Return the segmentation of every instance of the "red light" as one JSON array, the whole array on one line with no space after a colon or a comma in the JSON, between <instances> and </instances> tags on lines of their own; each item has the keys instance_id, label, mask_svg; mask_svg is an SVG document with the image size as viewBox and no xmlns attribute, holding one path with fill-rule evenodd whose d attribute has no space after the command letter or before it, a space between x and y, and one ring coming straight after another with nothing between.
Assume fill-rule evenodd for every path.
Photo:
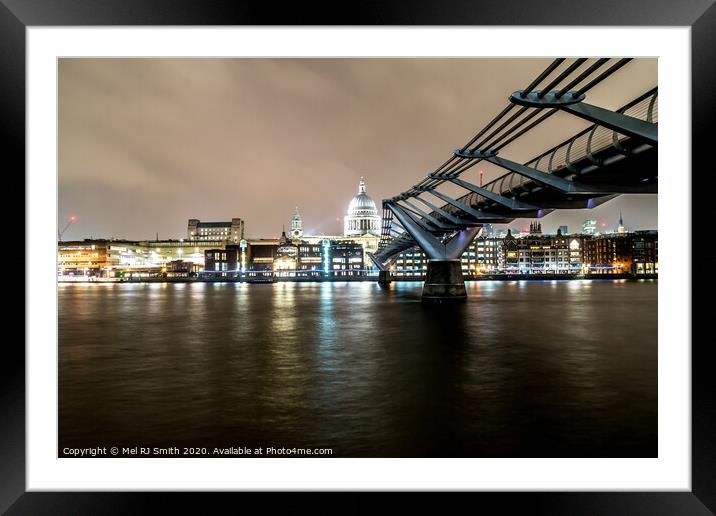
<instances>
[{"instance_id":1,"label":"red light","mask_svg":"<svg viewBox=\"0 0 716 516\"><path fill-rule=\"evenodd\" d=\"M76 220L76 216L72 215L71 217L70 215L70 221L74 221Z\"/></svg>"}]
</instances>

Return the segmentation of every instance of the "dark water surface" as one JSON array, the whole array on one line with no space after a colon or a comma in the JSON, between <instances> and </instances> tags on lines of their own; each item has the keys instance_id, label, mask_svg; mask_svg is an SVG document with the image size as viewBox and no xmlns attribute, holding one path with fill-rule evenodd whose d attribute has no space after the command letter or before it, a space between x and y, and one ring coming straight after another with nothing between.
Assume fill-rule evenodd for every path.
<instances>
[{"instance_id":1,"label":"dark water surface","mask_svg":"<svg viewBox=\"0 0 716 516\"><path fill-rule=\"evenodd\" d=\"M546 457L657 456L657 282L616 280L528 282L468 282L468 302L455 306L431 306L420 303L421 283L393 283L388 291L372 283L181 284L64 284L59 286L59 447L122 446L266 447L333 448L333 456L412 457L453 456Z\"/></svg>"}]
</instances>

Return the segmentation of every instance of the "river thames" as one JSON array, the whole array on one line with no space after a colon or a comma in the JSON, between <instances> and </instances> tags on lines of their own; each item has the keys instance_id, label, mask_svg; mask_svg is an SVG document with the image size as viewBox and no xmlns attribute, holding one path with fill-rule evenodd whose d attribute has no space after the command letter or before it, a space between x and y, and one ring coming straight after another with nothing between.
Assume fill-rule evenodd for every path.
<instances>
[{"instance_id":1,"label":"river thames","mask_svg":"<svg viewBox=\"0 0 716 516\"><path fill-rule=\"evenodd\" d=\"M396 282L384 291L375 282L243 284L239 283L59 284L59 456L66 447L118 446L215 448L246 447L330 448L334 457L656 457L657 449L657 280L567 280L563 281L468 281L468 302L454 305L425 305L420 301L422 282Z\"/></svg>"}]
</instances>

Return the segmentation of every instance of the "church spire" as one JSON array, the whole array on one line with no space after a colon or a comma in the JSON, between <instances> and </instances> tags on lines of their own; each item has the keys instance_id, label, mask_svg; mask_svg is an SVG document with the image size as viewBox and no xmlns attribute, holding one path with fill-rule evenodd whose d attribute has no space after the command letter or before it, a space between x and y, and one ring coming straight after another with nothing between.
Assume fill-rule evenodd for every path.
<instances>
[{"instance_id":1,"label":"church spire","mask_svg":"<svg viewBox=\"0 0 716 516\"><path fill-rule=\"evenodd\" d=\"M359 189L358 193L360 194L364 194L366 191L365 180L363 176L361 176L359 184Z\"/></svg>"},{"instance_id":2,"label":"church spire","mask_svg":"<svg viewBox=\"0 0 716 516\"><path fill-rule=\"evenodd\" d=\"M622 212L620 211L619 225L617 231L617 233L622 234L626 233L626 230L623 224Z\"/></svg>"}]
</instances>

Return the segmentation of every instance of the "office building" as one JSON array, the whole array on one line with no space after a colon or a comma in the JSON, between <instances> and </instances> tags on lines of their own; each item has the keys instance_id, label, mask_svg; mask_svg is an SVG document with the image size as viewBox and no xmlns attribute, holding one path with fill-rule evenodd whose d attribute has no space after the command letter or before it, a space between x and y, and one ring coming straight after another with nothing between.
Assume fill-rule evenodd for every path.
<instances>
[{"instance_id":1,"label":"office building","mask_svg":"<svg viewBox=\"0 0 716 516\"><path fill-rule=\"evenodd\" d=\"M194 241L224 241L228 243L238 244L244 237L244 221L239 218L234 218L230 221L224 222L203 222L197 219L189 219L187 229L187 240Z\"/></svg>"}]
</instances>

